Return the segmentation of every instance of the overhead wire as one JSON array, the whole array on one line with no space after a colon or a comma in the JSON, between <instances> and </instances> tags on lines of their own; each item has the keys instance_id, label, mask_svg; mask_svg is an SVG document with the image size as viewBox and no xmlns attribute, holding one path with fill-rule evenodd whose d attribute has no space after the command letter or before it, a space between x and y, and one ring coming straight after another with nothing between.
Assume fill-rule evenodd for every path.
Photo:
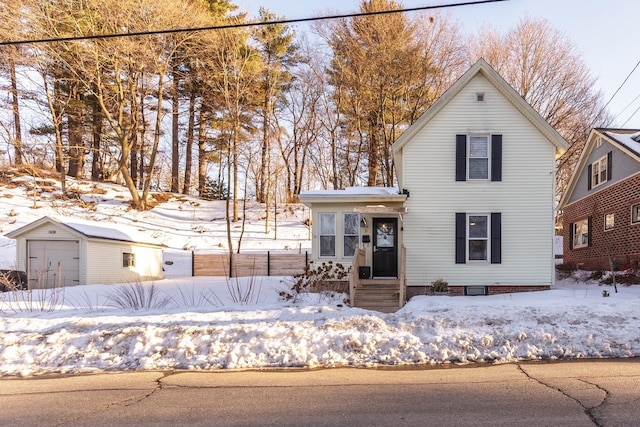
<instances>
[{"instance_id":1,"label":"overhead wire","mask_svg":"<svg viewBox=\"0 0 640 427\"><path fill-rule=\"evenodd\" d=\"M281 24L291 24L323 20L353 18L358 17L381 15L438 9L477 5L491 3L504 2L510 0L479 0L454 3L389 10L323 16L292 19L287 19L261 22L259 21L201 27L132 32L88 35L82 36L60 37L46 38L26 40L8 41L0 41L0 46L72 41L115 38L191 32L218 30Z\"/></svg>"}]
</instances>

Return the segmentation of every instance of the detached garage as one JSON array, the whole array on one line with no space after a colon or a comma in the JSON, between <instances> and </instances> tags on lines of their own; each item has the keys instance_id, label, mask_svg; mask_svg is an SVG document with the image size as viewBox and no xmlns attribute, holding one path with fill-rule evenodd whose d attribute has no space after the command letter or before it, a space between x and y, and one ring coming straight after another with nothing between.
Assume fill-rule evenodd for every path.
<instances>
[{"instance_id":1,"label":"detached garage","mask_svg":"<svg viewBox=\"0 0 640 427\"><path fill-rule=\"evenodd\" d=\"M16 258L17 270L26 271L30 288L55 287L94 284L131 283L133 282L162 279L162 245L147 237L133 231L129 232L121 231L122 226L114 224L114 228L108 228L91 223L78 221L67 222L49 217L44 217L5 235L16 240Z\"/></svg>"}]
</instances>

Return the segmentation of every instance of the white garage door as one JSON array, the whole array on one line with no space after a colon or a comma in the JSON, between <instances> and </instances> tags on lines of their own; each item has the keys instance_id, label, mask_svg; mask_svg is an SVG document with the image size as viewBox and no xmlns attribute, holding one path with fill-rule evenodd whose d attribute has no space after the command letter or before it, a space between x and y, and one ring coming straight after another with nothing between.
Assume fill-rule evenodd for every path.
<instances>
[{"instance_id":1,"label":"white garage door","mask_svg":"<svg viewBox=\"0 0 640 427\"><path fill-rule=\"evenodd\" d=\"M28 276L30 288L50 288L64 286L79 285L79 241L59 241L37 240L31 240L27 242L28 262Z\"/></svg>"}]
</instances>

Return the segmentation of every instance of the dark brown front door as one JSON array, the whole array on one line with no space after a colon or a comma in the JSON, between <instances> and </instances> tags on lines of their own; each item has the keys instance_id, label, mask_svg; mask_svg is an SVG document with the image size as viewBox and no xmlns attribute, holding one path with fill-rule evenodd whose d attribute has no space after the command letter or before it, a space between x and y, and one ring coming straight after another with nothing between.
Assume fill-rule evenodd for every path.
<instances>
[{"instance_id":1,"label":"dark brown front door","mask_svg":"<svg viewBox=\"0 0 640 427\"><path fill-rule=\"evenodd\" d=\"M373 277L397 277L397 218L374 218L373 221Z\"/></svg>"}]
</instances>

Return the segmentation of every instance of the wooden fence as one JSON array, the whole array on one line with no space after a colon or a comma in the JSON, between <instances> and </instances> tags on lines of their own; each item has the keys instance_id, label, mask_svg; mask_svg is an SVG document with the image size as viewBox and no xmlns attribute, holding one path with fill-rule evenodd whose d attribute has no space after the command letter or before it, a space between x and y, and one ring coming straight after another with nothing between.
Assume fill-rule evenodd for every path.
<instances>
[{"instance_id":1,"label":"wooden fence","mask_svg":"<svg viewBox=\"0 0 640 427\"><path fill-rule=\"evenodd\" d=\"M309 255L307 252L300 254L274 253L253 253L233 254L230 260L230 254L224 254L200 253L192 252L192 276L221 276L236 277L259 276L289 276L302 273L309 262ZM232 274L228 275L231 269Z\"/></svg>"}]
</instances>

